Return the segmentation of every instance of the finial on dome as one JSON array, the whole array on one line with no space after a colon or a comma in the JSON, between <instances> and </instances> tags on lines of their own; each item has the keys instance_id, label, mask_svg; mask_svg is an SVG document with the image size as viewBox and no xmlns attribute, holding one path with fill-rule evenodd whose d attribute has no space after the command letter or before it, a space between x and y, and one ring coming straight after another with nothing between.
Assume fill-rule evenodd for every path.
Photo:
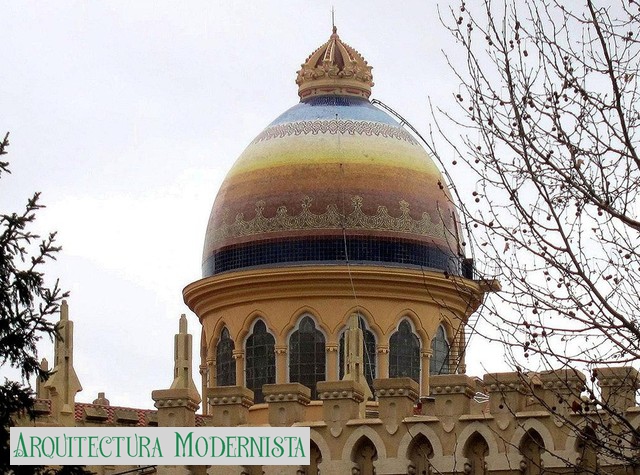
<instances>
[{"instance_id":1,"label":"finial on dome","mask_svg":"<svg viewBox=\"0 0 640 475\"><path fill-rule=\"evenodd\" d=\"M345 43L339 38L334 21L334 12L332 7L332 34L328 41L310 55L297 73L296 83L299 87L298 93L302 101L314 96L327 95L345 95L369 98L373 84L372 69L360 53Z\"/></svg>"},{"instance_id":2,"label":"finial on dome","mask_svg":"<svg viewBox=\"0 0 640 475\"><path fill-rule=\"evenodd\" d=\"M332 6L331 10L332 20L332 33L333 35L337 35L337 28L335 24L335 10L333 6Z\"/></svg>"}]
</instances>

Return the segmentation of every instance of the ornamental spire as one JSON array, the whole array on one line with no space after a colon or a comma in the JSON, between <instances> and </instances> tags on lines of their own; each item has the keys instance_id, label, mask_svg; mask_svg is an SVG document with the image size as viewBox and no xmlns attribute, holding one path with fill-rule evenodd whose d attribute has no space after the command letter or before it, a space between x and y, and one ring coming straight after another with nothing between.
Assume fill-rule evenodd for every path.
<instances>
[{"instance_id":1,"label":"ornamental spire","mask_svg":"<svg viewBox=\"0 0 640 475\"><path fill-rule=\"evenodd\" d=\"M314 96L325 95L345 95L369 98L373 84L372 69L360 53L342 41L337 33L337 28L334 23L332 28L333 32L328 41L310 55L297 73L296 83L299 87L298 93L302 101Z\"/></svg>"}]
</instances>

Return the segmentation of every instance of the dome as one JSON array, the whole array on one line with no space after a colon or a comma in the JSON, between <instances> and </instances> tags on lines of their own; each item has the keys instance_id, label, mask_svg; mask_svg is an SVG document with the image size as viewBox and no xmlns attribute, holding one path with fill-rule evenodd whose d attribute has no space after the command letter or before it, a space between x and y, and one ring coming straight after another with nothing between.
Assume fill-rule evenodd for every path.
<instances>
[{"instance_id":1,"label":"dome","mask_svg":"<svg viewBox=\"0 0 640 475\"><path fill-rule=\"evenodd\" d=\"M330 40L313 53L298 72L300 102L271 122L245 149L225 178L213 206L206 233L203 257L203 277L258 266L345 263L420 267L460 273L459 235L456 212L440 172L420 143L391 116L368 101L372 80L371 69L361 55L340 41L335 29Z\"/></svg>"}]
</instances>

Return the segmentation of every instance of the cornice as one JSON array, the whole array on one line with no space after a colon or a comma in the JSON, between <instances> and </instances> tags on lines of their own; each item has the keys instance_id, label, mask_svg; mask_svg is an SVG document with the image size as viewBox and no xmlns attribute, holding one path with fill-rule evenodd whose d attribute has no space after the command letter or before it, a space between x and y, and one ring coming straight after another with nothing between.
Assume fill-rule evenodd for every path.
<instances>
[{"instance_id":1,"label":"cornice","mask_svg":"<svg viewBox=\"0 0 640 475\"><path fill-rule=\"evenodd\" d=\"M378 298L430 303L448 307L460 314L471 314L484 298L480 284L473 280L452 276L445 276L442 272L379 266L314 265L253 269L224 273L202 279L189 284L183 291L184 302L202 319L208 313L250 301L263 301L289 299L301 299L313 297L350 297L354 294L351 285L352 279L359 298Z\"/></svg>"}]
</instances>

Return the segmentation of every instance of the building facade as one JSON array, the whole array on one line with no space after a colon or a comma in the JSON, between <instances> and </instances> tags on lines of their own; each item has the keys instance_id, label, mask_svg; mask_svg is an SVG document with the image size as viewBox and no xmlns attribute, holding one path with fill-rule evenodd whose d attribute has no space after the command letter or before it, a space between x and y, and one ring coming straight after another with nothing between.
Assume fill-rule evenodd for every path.
<instances>
[{"instance_id":1,"label":"building facade","mask_svg":"<svg viewBox=\"0 0 640 475\"><path fill-rule=\"evenodd\" d=\"M73 426L307 426L311 428L310 467L239 466L235 467L93 467L97 473L137 473L260 474L400 474L569 473L577 467L584 472L631 473L635 470L599 456L588 438L580 437L557 414L581 423L581 414L571 412L571 402L581 391L585 377L571 370L525 376L514 373L487 374L481 379L465 375L466 324L488 292L499 289L498 283L475 277L472 260L466 259L457 213L445 180L421 144L394 117L371 102L372 70L361 54L341 40L335 28L329 39L309 56L296 75L300 102L278 117L250 143L229 172L214 202L205 238L202 279L188 285L183 292L185 302L201 321L199 388L192 379L192 339L183 316L176 336L174 382L170 388L152 392L157 412L112 406L101 394L91 405L74 401L81 386L73 368L72 333L66 302L61 309L61 326L66 339L56 345L55 375L38 390L38 424ZM616 394L619 409L640 426L640 409L635 405L638 373L629 367L598 370L603 394Z\"/></svg>"}]
</instances>

